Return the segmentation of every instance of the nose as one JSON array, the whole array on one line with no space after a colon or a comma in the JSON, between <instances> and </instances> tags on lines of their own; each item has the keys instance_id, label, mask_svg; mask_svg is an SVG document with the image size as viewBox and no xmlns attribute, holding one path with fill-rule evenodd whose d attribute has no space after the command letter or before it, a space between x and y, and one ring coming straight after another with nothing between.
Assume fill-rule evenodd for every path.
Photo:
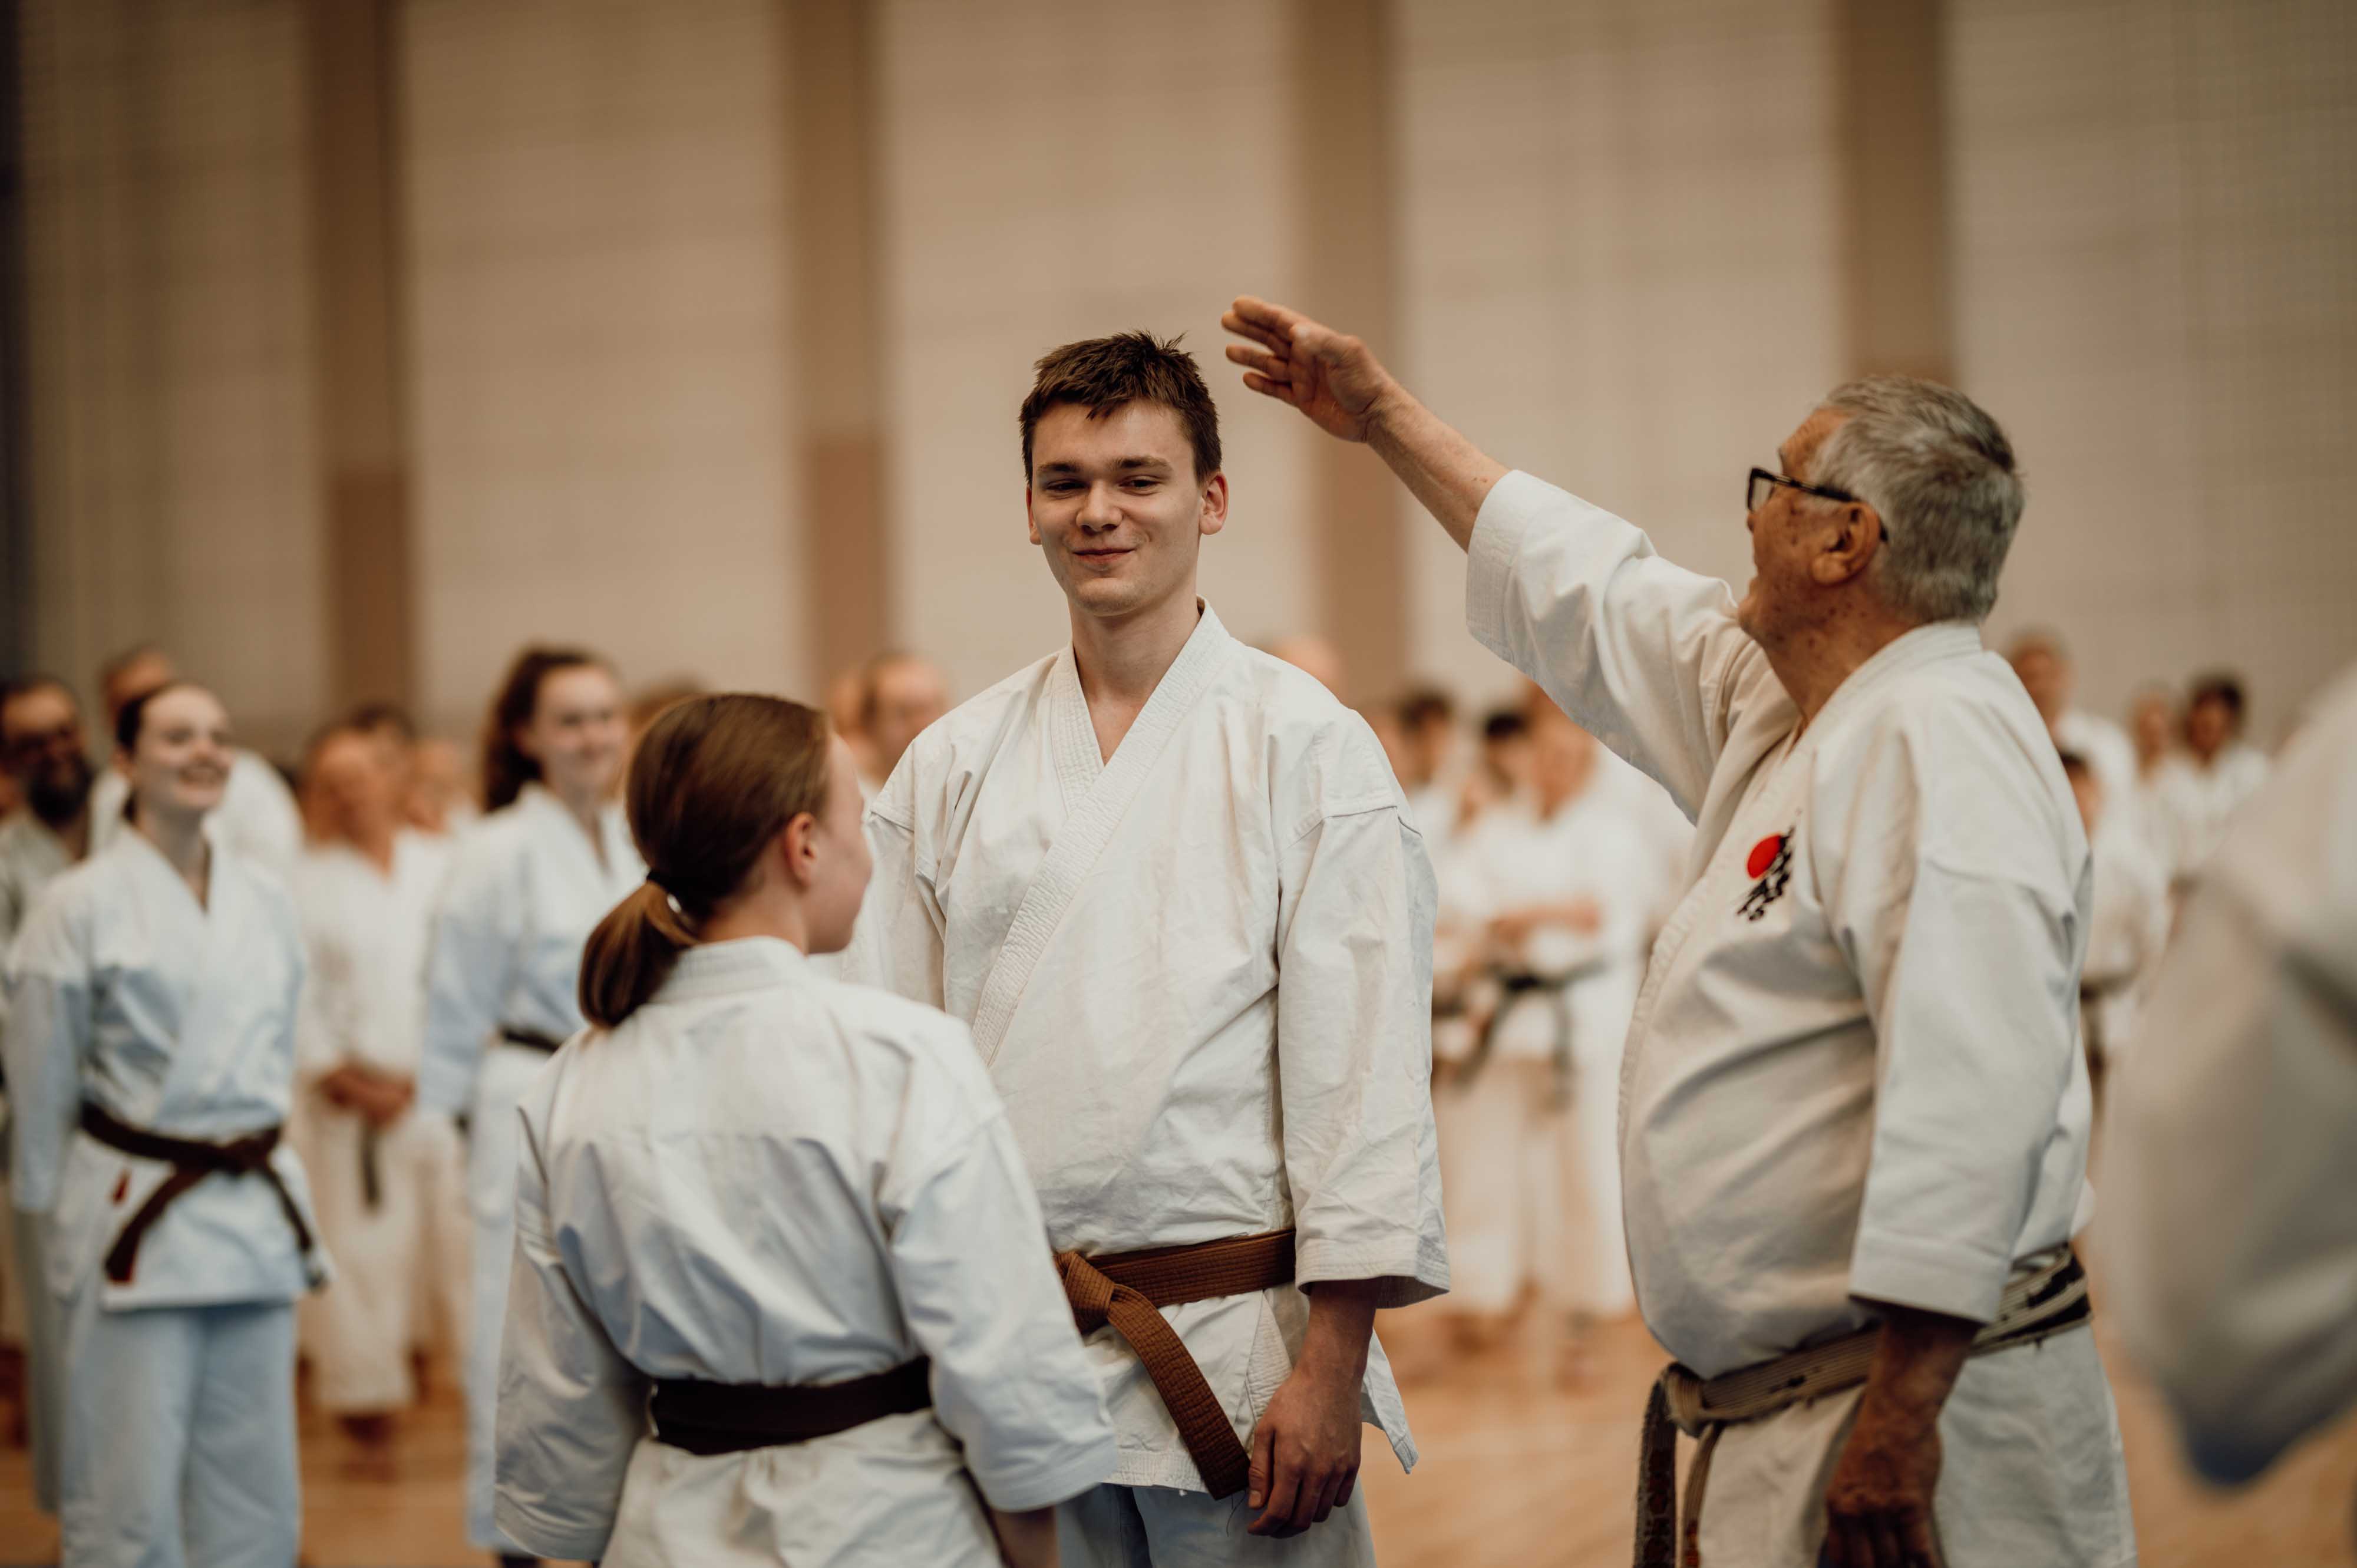
<instances>
[{"instance_id":1,"label":"nose","mask_svg":"<svg viewBox=\"0 0 2357 1568\"><path fill-rule=\"evenodd\" d=\"M1116 489L1109 483L1094 483L1089 487L1075 520L1078 526L1090 532L1101 532L1117 526L1121 520Z\"/></svg>"}]
</instances>

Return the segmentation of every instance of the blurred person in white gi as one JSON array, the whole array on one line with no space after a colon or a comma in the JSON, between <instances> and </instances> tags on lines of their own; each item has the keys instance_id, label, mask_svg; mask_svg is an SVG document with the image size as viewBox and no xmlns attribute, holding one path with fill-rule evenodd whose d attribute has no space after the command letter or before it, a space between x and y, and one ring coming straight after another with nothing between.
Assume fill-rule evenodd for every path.
<instances>
[{"instance_id":1,"label":"blurred person in white gi","mask_svg":"<svg viewBox=\"0 0 2357 1568\"><path fill-rule=\"evenodd\" d=\"M1692 886L1654 946L1628 1043L1621 1089L1624 1208L1641 1312L1676 1358L1649 1407L1638 1529L1641 1561L1789 1564L2122 1564L2136 1552L2115 1414L2069 1243L2083 1199L2092 1094L2078 1034L2078 985L2093 903L2087 842L2047 728L2011 671L1978 638L2023 501L2009 445L1990 417L1953 391L1897 377L1838 388L1745 486L1755 577L1745 596L1661 560L1637 528L1486 456L1412 398L1361 343L1279 307L1240 299L1227 318L1249 383L1340 437L1369 441L1469 554L1468 623L1483 643L1540 681L1573 717L1660 780L1699 825ZM1676 1519L1673 1421L1703 1440Z\"/></svg>"},{"instance_id":2,"label":"blurred person in white gi","mask_svg":"<svg viewBox=\"0 0 2357 1568\"><path fill-rule=\"evenodd\" d=\"M300 1522L293 1390L296 1298L326 1276L299 1162L279 1135L288 1112L304 959L294 906L277 879L203 832L232 767L227 714L209 691L176 681L126 703L118 719L116 766L131 780L130 830L48 886L8 958L5 1050L12 1099L14 1202L44 1221L45 1277L64 1328L59 1479L63 1559L68 1564L284 1568L296 1552Z\"/></svg>"},{"instance_id":3,"label":"blurred person in white gi","mask_svg":"<svg viewBox=\"0 0 2357 1568\"><path fill-rule=\"evenodd\" d=\"M608 1564L1054 1565L1053 1506L1113 1472L1113 1433L1041 1235L1042 1220L1008 1124L964 1026L929 1007L817 976L808 961L847 941L869 872L855 759L817 711L771 697L725 693L681 702L652 725L630 769L629 815L649 876L591 935L580 985L588 1030L562 1050L522 1102L515 1254L499 1410L498 1521L505 1534L547 1554Z\"/></svg>"},{"instance_id":4,"label":"blurred person in white gi","mask_svg":"<svg viewBox=\"0 0 2357 1568\"><path fill-rule=\"evenodd\" d=\"M2132 1047L2143 997L2153 981L2169 933L2171 908L2166 864L2115 811L2103 780L2087 759L2067 749L2060 755L2091 846L2094 899L2081 986L2082 1036L2089 1059L2093 1090L2100 1112L2107 1076Z\"/></svg>"},{"instance_id":5,"label":"blurred person in white gi","mask_svg":"<svg viewBox=\"0 0 2357 1568\"><path fill-rule=\"evenodd\" d=\"M621 690L609 668L592 654L569 649L529 648L511 665L485 724L482 772L487 814L463 835L435 911L428 958L425 1035L415 1090L419 1106L460 1120L466 1133L467 1183L475 1230L465 1373L468 1424L468 1535L477 1547L519 1557L492 1522L493 1445L499 1356L511 1251L518 1100L554 1050L583 1024L576 998L583 946L591 929L645 875L615 795L628 733Z\"/></svg>"},{"instance_id":6,"label":"blurred person in white gi","mask_svg":"<svg viewBox=\"0 0 2357 1568\"><path fill-rule=\"evenodd\" d=\"M2105 1207L2096 1234L2131 1353L2159 1385L2194 1467L2218 1484L2238 1484L2259 1475L2298 1439L2337 1419L2357 1393L2357 672L2348 672L2330 691L2194 885L2156 988L2139 1047L2114 1080L2101 1176Z\"/></svg>"},{"instance_id":7,"label":"blurred person in white gi","mask_svg":"<svg viewBox=\"0 0 2357 1568\"><path fill-rule=\"evenodd\" d=\"M417 1399L412 1358L437 1326L440 1344L463 1345L469 1242L457 1137L448 1117L412 1113L425 1025L426 950L433 909L452 859L448 841L405 825L403 808L408 782L387 742L387 727L364 714L321 735L311 747L302 783L317 836L298 859L292 881L309 963L297 1040L302 1146L326 1242L339 1264L337 1283L303 1305L300 1328L313 1368L312 1396L378 1464L384 1462L396 1412Z\"/></svg>"},{"instance_id":8,"label":"blurred person in white gi","mask_svg":"<svg viewBox=\"0 0 2357 1568\"><path fill-rule=\"evenodd\" d=\"M1082 1564L1364 1563L1372 1560L1363 1498L1355 1490L1362 1420L1380 1424L1404 1464L1415 1453L1372 1316L1445 1289L1446 1266L1429 1094L1431 875L1420 835L1373 734L1313 678L1234 639L1196 593L1201 542L1227 520L1216 413L1191 357L1141 332L1064 346L1043 359L1021 414L1029 536L1068 599L1071 643L955 709L912 745L866 817L878 867L847 972L969 1020L1026 1159L1122 1444L1114 1480L1059 1510L1065 1559Z\"/></svg>"},{"instance_id":9,"label":"blurred person in white gi","mask_svg":"<svg viewBox=\"0 0 2357 1568\"><path fill-rule=\"evenodd\" d=\"M894 650L877 656L862 671L856 733L865 743L859 752L863 793L869 800L880 789L915 737L946 714L950 707L947 681L936 665L914 653Z\"/></svg>"},{"instance_id":10,"label":"blurred person in white gi","mask_svg":"<svg viewBox=\"0 0 2357 1568\"><path fill-rule=\"evenodd\" d=\"M19 805L0 821L0 966L43 888L88 854L92 774L80 704L61 680L37 674L0 687L0 768L17 789ZM57 1512L57 1434L62 1416L59 1389L59 1328L52 1297L42 1285L41 1220L17 1215L9 1197L5 1105L0 1105L0 1399L14 1407L16 1442L30 1442L35 1500L44 1512ZM5 994L0 988L0 1026L5 1026Z\"/></svg>"},{"instance_id":11,"label":"blurred person in white gi","mask_svg":"<svg viewBox=\"0 0 2357 1568\"><path fill-rule=\"evenodd\" d=\"M2135 756L2135 772L2124 795L2106 795L2106 807L2136 832L2173 883L2179 854L2176 830L2166 797L2167 783L2183 729L2172 693L2157 684L2139 691L2130 703L2128 730Z\"/></svg>"},{"instance_id":12,"label":"blurred person in white gi","mask_svg":"<svg viewBox=\"0 0 2357 1568\"><path fill-rule=\"evenodd\" d=\"M1603 780L1601 747L1550 702L1527 710L1535 761L1530 810L1491 812L1470 832L1460 854L1468 902L1482 912L1488 956L1499 990L1474 1058L1453 1068L1442 1105L1443 1169L1452 1259L1451 1306L1495 1320L1511 1315L1529 1284L1575 1337L1562 1347L1571 1371L1578 1327L1593 1318L1622 1316L1633 1305L1621 1220L1615 1122L1620 1059L1642 972L1644 945L1657 874L1636 831Z\"/></svg>"},{"instance_id":13,"label":"blurred person in white gi","mask_svg":"<svg viewBox=\"0 0 2357 1568\"><path fill-rule=\"evenodd\" d=\"M2181 887L2206 865L2240 806L2266 780L2269 766L2266 755L2242 739L2246 700L2239 679L2223 673L2200 677L2190 687L2183 722L2183 747L2166 766L2158 788L2176 845L2171 869Z\"/></svg>"},{"instance_id":14,"label":"blurred person in white gi","mask_svg":"<svg viewBox=\"0 0 2357 1568\"><path fill-rule=\"evenodd\" d=\"M302 820L293 793L275 766L248 748L232 750L228 781L220 806L207 819L207 832L245 858L283 877L290 870L305 839ZM175 664L158 649L144 644L115 657L101 670L100 683L110 734L115 727L125 704L178 678ZM94 785L91 805L92 852L102 851L127 827L128 781L118 769L102 771Z\"/></svg>"},{"instance_id":15,"label":"blurred person in white gi","mask_svg":"<svg viewBox=\"0 0 2357 1568\"><path fill-rule=\"evenodd\" d=\"M2045 724L2059 752L2078 754L2092 768L2107 800L2122 800L2133 784L2136 767L2136 748L2127 733L2119 725L2075 704L2077 673L2074 662L2058 633L2041 628L2016 635L2006 656Z\"/></svg>"},{"instance_id":16,"label":"blurred person in white gi","mask_svg":"<svg viewBox=\"0 0 2357 1568\"><path fill-rule=\"evenodd\" d=\"M1437 686L1422 685L1411 688L1394 703L1392 714L1398 730L1399 779L1415 822L1430 844L1437 845L1455 834L1458 811L1458 793L1462 782L1457 764L1458 728L1455 699Z\"/></svg>"}]
</instances>

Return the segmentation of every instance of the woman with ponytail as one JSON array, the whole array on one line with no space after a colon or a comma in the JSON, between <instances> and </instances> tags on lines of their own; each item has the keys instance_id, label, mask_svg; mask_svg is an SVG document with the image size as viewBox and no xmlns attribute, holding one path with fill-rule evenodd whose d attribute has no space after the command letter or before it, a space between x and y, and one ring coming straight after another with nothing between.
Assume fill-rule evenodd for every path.
<instances>
[{"instance_id":1,"label":"woman with ponytail","mask_svg":"<svg viewBox=\"0 0 2357 1568\"><path fill-rule=\"evenodd\" d=\"M585 940L593 928L645 875L615 797L627 736L622 693L612 671L592 654L570 649L528 648L512 664L485 723L482 768L488 814L461 838L436 907L427 965L426 1017L414 1091L420 1108L457 1119L468 1130L467 1182L475 1233L464 1385L468 1406L468 1534L474 1544L511 1563L530 1560L495 1530L491 1509L493 1418L511 1244L516 1101L557 1047L584 1023L576 1004Z\"/></svg>"},{"instance_id":2,"label":"woman with ponytail","mask_svg":"<svg viewBox=\"0 0 2357 1568\"><path fill-rule=\"evenodd\" d=\"M855 762L817 711L775 698L732 693L683 700L655 720L633 757L627 792L629 822L650 871L591 935L579 988L590 1028L563 1048L522 1101L511 1296L500 1375L496 1519L504 1534L544 1554L607 1564L971 1565L1056 1563L1053 1506L1109 1477L1115 1456L1101 1394L1044 1244L1041 1216L998 1101L964 1026L930 1008L823 977L810 960L847 944L869 873Z\"/></svg>"}]
</instances>

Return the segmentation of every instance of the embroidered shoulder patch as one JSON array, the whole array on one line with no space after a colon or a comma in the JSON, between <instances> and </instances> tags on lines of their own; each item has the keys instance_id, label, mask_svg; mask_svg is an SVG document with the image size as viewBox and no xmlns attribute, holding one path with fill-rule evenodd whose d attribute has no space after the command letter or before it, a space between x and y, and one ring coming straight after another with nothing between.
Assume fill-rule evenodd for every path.
<instances>
[{"instance_id":1,"label":"embroidered shoulder patch","mask_svg":"<svg viewBox=\"0 0 2357 1568\"><path fill-rule=\"evenodd\" d=\"M1763 918L1769 907L1783 896L1790 883L1792 843L1796 830L1789 829L1781 834L1772 834L1758 842L1749 852L1746 864L1747 874L1756 879L1738 907L1738 914L1749 920L1757 921Z\"/></svg>"}]
</instances>

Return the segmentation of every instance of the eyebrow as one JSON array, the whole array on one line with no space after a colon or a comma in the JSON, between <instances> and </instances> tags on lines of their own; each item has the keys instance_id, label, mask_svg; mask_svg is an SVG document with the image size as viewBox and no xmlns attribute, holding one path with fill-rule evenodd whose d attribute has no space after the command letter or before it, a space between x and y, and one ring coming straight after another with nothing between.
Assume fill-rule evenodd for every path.
<instances>
[{"instance_id":1,"label":"eyebrow","mask_svg":"<svg viewBox=\"0 0 2357 1568\"><path fill-rule=\"evenodd\" d=\"M1174 466L1168 459L1149 456L1130 456L1123 458L1114 465L1116 469L1125 471L1154 470L1171 470ZM1041 474L1077 474L1082 471L1082 465L1070 461L1053 461L1039 464Z\"/></svg>"}]
</instances>

